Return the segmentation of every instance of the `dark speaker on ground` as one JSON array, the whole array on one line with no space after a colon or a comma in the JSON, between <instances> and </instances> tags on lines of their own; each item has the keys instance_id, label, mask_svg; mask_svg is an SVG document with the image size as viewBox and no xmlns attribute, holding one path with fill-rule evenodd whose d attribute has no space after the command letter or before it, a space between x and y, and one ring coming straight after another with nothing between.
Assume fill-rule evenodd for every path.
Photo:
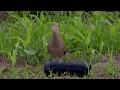
<instances>
[{"instance_id":1,"label":"dark speaker on ground","mask_svg":"<svg viewBox=\"0 0 120 90\"><path fill-rule=\"evenodd\" d=\"M76 62L63 62L55 61L51 61L46 63L45 62L44 68L44 72L46 75L46 76L50 75L50 71L51 72L55 74L58 73L59 77L62 73L66 72L73 75L75 74L82 77L85 75L88 75L89 70L90 72L91 66L89 63L83 62L78 62L80 63Z\"/></svg>"}]
</instances>

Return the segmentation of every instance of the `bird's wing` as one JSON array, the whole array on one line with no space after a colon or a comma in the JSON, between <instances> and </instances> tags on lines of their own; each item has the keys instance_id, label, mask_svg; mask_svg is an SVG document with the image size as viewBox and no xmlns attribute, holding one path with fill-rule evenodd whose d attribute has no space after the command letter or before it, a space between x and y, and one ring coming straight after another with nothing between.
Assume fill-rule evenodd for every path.
<instances>
[{"instance_id":1,"label":"bird's wing","mask_svg":"<svg viewBox=\"0 0 120 90\"><path fill-rule=\"evenodd\" d=\"M60 39L62 43L64 52L64 56L66 54L67 50L67 48L63 41L61 37L60 38Z\"/></svg>"},{"instance_id":2,"label":"bird's wing","mask_svg":"<svg viewBox=\"0 0 120 90\"><path fill-rule=\"evenodd\" d=\"M50 42L48 45L48 53L50 53L50 47L49 46Z\"/></svg>"},{"instance_id":3,"label":"bird's wing","mask_svg":"<svg viewBox=\"0 0 120 90\"><path fill-rule=\"evenodd\" d=\"M67 48L65 44L63 42L63 44L64 56L66 54L67 50Z\"/></svg>"}]
</instances>

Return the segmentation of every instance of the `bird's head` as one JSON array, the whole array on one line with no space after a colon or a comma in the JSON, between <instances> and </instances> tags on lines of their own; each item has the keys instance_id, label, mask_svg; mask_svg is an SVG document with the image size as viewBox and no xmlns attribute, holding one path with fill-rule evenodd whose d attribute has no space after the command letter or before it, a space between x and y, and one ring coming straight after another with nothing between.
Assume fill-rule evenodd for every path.
<instances>
[{"instance_id":1,"label":"bird's head","mask_svg":"<svg viewBox=\"0 0 120 90\"><path fill-rule=\"evenodd\" d=\"M58 33L58 24L53 24L52 27L52 31Z\"/></svg>"}]
</instances>

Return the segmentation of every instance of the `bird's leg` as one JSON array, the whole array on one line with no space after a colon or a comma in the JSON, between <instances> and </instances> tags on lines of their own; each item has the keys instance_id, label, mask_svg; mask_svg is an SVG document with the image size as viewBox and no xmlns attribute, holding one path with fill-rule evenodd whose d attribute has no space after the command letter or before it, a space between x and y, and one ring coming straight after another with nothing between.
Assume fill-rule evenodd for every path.
<instances>
[{"instance_id":1,"label":"bird's leg","mask_svg":"<svg viewBox=\"0 0 120 90\"><path fill-rule=\"evenodd\" d=\"M62 59L58 60L61 62L62 62Z\"/></svg>"},{"instance_id":2,"label":"bird's leg","mask_svg":"<svg viewBox=\"0 0 120 90\"><path fill-rule=\"evenodd\" d=\"M54 58L53 61L57 61L62 62L62 58L58 59L60 58Z\"/></svg>"},{"instance_id":3,"label":"bird's leg","mask_svg":"<svg viewBox=\"0 0 120 90\"><path fill-rule=\"evenodd\" d=\"M53 61L56 61L54 58Z\"/></svg>"}]
</instances>

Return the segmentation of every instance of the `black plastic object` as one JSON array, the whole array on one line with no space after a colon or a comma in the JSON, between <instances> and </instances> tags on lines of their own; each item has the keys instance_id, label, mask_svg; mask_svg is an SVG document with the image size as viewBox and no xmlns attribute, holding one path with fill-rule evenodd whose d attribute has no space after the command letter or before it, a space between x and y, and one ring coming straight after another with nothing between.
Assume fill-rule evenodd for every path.
<instances>
[{"instance_id":1,"label":"black plastic object","mask_svg":"<svg viewBox=\"0 0 120 90\"><path fill-rule=\"evenodd\" d=\"M46 76L50 75L51 70L52 72L52 73L56 74L57 72L60 77L61 73L67 72L71 74L76 74L82 77L83 77L83 76L88 74L88 70L92 69L91 68L91 65L85 62L81 62L77 63L76 61L76 63L72 62L63 62L53 61L45 63L44 68L44 73L46 73Z\"/></svg>"}]
</instances>

